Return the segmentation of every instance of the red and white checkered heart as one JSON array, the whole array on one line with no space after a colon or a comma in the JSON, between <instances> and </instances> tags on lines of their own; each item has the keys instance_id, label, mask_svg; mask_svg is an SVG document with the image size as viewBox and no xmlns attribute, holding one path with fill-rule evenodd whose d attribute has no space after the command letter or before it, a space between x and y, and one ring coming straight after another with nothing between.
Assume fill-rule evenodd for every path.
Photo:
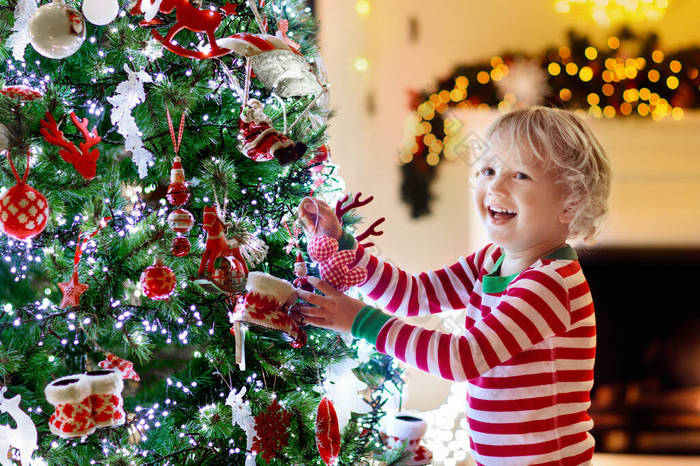
<instances>
[{"instance_id":1,"label":"red and white checkered heart","mask_svg":"<svg viewBox=\"0 0 700 466\"><path fill-rule=\"evenodd\" d=\"M323 235L319 235L312 237L308 244L307 251L312 260L316 262L324 262L339 250L338 241L334 238Z\"/></svg>"},{"instance_id":2,"label":"red and white checkered heart","mask_svg":"<svg viewBox=\"0 0 700 466\"><path fill-rule=\"evenodd\" d=\"M345 288L348 289L366 282L368 273L366 267L354 267L348 271L345 275L343 282Z\"/></svg>"},{"instance_id":3,"label":"red and white checkered heart","mask_svg":"<svg viewBox=\"0 0 700 466\"><path fill-rule=\"evenodd\" d=\"M336 264L332 265L327 262L319 264L319 269L321 278L330 284L336 289L340 290L343 285L344 278L348 271L349 270L347 265L340 264Z\"/></svg>"},{"instance_id":4,"label":"red and white checkered heart","mask_svg":"<svg viewBox=\"0 0 700 466\"><path fill-rule=\"evenodd\" d=\"M343 265L348 266L354 261L356 254L354 250L343 250L337 252L327 259L326 262L329 266L338 266Z\"/></svg>"}]
</instances>

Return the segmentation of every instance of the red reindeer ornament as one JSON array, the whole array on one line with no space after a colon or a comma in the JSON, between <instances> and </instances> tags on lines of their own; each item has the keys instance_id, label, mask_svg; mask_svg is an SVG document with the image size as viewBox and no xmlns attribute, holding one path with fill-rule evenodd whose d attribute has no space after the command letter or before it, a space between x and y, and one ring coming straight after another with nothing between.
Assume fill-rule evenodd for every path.
<instances>
[{"instance_id":1,"label":"red reindeer ornament","mask_svg":"<svg viewBox=\"0 0 700 466\"><path fill-rule=\"evenodd\" d=\"M40 121L41 128L40 133L46 141L60 148L59 154L64 161L71 164L87 181L92 180L96 175L96 163L100 155L98 149L94 147L101 141L101 137L97 133L96 127L89 131L87 127L88 123L87 118L80 120L73 111L70 116L73 123L79 130L85 140L77 146L66 138L63 132L59 130L56 121L50 112L45 113L45 120Z\"/></svg>"}]
</instances>

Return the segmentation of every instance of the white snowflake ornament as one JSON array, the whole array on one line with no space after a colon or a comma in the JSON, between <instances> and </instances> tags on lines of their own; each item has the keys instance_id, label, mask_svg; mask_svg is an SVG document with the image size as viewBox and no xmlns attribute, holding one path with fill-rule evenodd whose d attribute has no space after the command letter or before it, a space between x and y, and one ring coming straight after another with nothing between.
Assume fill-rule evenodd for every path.
<instances>
[{"instance_id":1,"label":"white snowflake ornament","mask_svg":"<svg viewBox=\"0 0 700 466\"><path fill-rule=\"evenodd\" d=\"M153 83L153 78L144 71L133 71L124 63L124 68L127 73L128 78L117 86L115 95L106 99L112 105L111 120L113 124L117 126L117 130L125 139L125 149L132 153L132 159L138 170L139 175L142 179L147 175L148 169L155 161L154 157L144 146L140 131L131 112L136 106L145 101L146 96L143 83Z\"/></svg>"}]
</instances>

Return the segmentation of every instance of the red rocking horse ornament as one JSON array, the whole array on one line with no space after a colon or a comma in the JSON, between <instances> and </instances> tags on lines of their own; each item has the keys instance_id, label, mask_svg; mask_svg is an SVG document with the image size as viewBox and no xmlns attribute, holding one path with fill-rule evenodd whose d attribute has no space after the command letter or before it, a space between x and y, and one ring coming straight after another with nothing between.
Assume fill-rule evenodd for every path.
<instances>
[{"instance_id":1,"label":"red rocking horse ornament","mask_svg":"<svg viewBox=\"0 0 700 466\"><path fill-rule=\"evenodd\" d=\"M232 294L243 291L248 270L246 259L253 265L260 263L267 253L267 246L261 241L248 233L242 233L230 239L226 238L227 226L220 217L216 206L204 206L203 227L208 234L197 277L193 281L209 291L219 293ZM215 267L216 260L222 258L219 267Z\"/></svg>"},{"instance_id":2,"label":"red rocking horse ornament","mask_svg":"<svg viewBox=\"0 0 700 466\"><path fill-rule=\"evenodd\" d=\"M216 58L228 54L232 50L218 46L216 41L215 32L222 22L223 15L235 15L236 6L229 2L219 11L197 8L188 0L162 0L158 8L159 13L170 14L175 10L176 22L164 38L155 28L151 32L153 37L161 43L168 50L181 56L196 59ZM175 35L183 29L187 29L194 32L206 34L209 42L209 50L196 51L187 49L173 42ZM131 13L138 12L135 7ZM151 22L146 24L155 24Z\"/></svg>"}]
</instances>

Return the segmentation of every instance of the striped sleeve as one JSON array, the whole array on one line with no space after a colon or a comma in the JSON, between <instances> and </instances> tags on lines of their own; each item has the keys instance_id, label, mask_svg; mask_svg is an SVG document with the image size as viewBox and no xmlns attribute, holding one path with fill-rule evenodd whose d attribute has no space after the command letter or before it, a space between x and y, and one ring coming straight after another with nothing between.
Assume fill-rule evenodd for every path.
<instances>
[{"instance_id":1,"label":"striped sleeve","mask_svg":"<svg viewBox=\"0 0 700 466\"><path fill-rule=\"evenodd\" d=\"M357 254L355 264L366 267L368 271L368 280L359 288L382 308L396 315L412 317L431 314L449 310L462 309L466 307L486 257L492 255L497 247L491 244L465 258L461 257L456 263L438 270L412 275L387 262L383 261L370 253L361 246L357 246Z\"/></svg>"},{"instance_id":2,"label":"striped sleeve","mask_svg":"<svg viewBox=\"0 0 700 466\"><path fill-rule=\"evenodd\" d=\"M377 336L376 343L377 350L397 358L412 366L449 380L462 381L477 378L489 370L551 336L565 332L571 325L568 290L564 279L551 268L527 270L514 280L491 312L459 336L426 329L407 324L396 318L392 318L383 325Z\"/></svg>"}]
</instances>

